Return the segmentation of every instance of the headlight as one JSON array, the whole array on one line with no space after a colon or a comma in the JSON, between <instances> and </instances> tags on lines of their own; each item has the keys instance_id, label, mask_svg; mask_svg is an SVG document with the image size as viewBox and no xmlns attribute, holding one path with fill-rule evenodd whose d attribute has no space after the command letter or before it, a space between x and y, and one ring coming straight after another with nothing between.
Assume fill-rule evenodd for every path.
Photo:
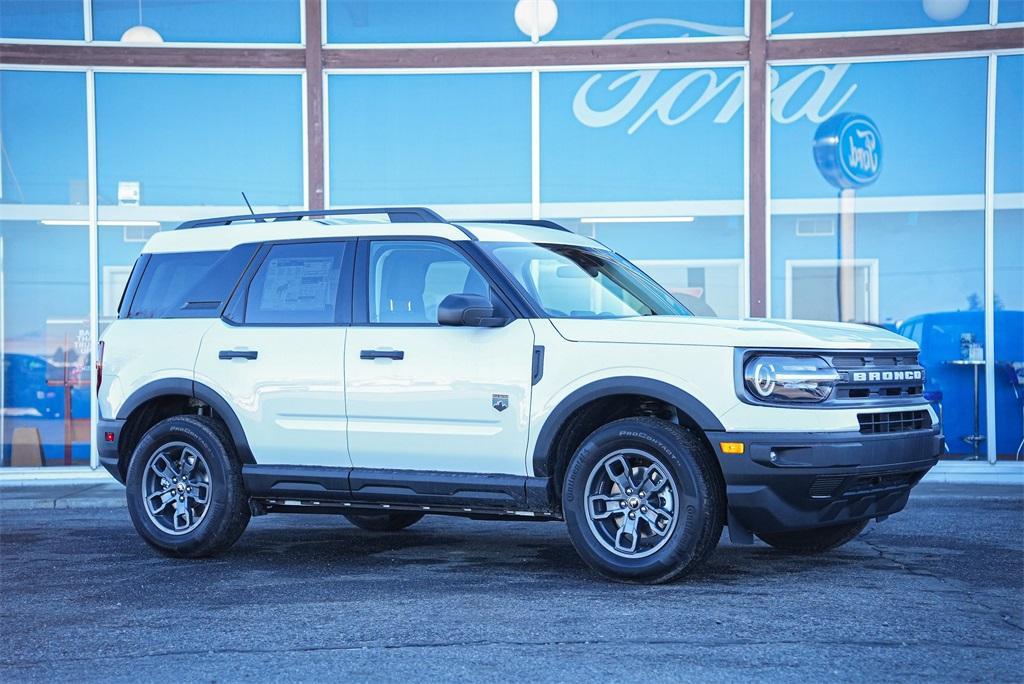
<instances>
[{"instance_id":1,"label":"headlight","mask_svg":"<svg viewBox=\"0 0 1024 684\"><path fill-rule=\"evenodd\" d=\"M824 359L814 356L800 357L788 356L760 355L747 360L744 371L744 379L747 390L758 400L773 402L821 402L828 398L840 376Z\"/></svg>"}]
</instances>

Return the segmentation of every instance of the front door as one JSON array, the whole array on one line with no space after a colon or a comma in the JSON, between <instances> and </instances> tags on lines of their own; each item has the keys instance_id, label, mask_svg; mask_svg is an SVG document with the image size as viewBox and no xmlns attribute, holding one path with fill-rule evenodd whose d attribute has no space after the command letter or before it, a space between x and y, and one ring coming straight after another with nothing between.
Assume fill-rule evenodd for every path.
<instances>
[{"instance_id":1,"label":"front door","mask_svg":"<svg viewBox=\"0 0 1024 684\"><path fill-rule=\"evenodd\" d=\"M257 463L348 467L343 359L350 308L351 263L355 252L355 240L278 243L262 250L256 258L262 260L249 282L243 282L228 307L224 320L217 320L204 335L196 364L196 381L208 385L229 401L239 420Z\"/></svg>"},{"instance_id":2,"label":"front door","mask_svg":"<svg viewBox=\"0 0 1024 684\"><path fill-rule=\"evenodd\" d=\"M490 282L455 245L434 240L368 240L361 244L356 289L366 295L357 298L353 325L349 330L345 358L349 450L354 466L365 468L491 473L524 475L529 422L534 335L529 320L519 318L500 328L449 327L437 325L437 307L446 295L458 293L482 294L498 301Z\"/></svg>"}]
</instances>

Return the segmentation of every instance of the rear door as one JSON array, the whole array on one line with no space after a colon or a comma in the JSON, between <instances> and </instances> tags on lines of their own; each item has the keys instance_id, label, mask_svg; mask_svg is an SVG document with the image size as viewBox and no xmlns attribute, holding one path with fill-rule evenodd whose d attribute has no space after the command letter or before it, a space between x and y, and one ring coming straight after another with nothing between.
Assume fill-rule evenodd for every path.
<instances>
[{"instance_id":1,"label":"rear door","mask_svg":"<svg viewBox=\"0 0 1024 684\"><path fill-rule=\"evenodd\" d=\"M208 385L228 400L238 417L257 463L265 464L350 466L346 438L347 425L344 383L344 354L347 328L351 313L351 287L355 240L316 240L272 243L264 246L223 313L204 336L196 366L195 380Z\"/></svg>"}]
</instances>

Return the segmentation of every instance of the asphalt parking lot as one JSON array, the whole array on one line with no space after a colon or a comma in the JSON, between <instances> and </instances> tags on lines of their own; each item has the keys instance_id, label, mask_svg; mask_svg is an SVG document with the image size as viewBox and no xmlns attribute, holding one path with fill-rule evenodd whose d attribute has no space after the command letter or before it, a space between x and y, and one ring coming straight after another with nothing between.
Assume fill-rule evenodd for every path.
<instances>
[{"instance_id":1,"label":"asphalt parking lot","mask_svg":"<svg viewBox=\"0 0 1024 684\"><path fill-rule=\"evenodd\" d=\"M921 485L904 513L872 526L856 541L837 552L813 558L788 556L761 545L746 547L723 543L702 572L674 585L650 587L611 584L594 577L575 556L561 524L479 522L430 517L402 533L373 534L330 516L265 516L254 520L240 542L226 556L206 561L173 561L154 554L135 534L124 509L0 511L0 640L0 680L234 680L479 681L510 680L605 681L867 680L1020 681L1024 660L1024 503L1020 487Z\"/></svg>"}]
</instances>

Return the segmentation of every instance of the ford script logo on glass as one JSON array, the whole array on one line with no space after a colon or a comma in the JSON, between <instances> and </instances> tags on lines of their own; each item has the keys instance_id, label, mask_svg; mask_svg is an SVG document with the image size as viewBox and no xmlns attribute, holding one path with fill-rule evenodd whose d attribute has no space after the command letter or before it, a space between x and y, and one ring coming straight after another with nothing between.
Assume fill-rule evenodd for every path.
<instances>
[{"instance_id":1,"label":"ford script logo on glass","mask_svg":"<svg viewBox=\"0 0 1024 684\"><path fill-rule=\"evenodd\" d=\"M869 117L859 114L841 113L831 117L819 126L815 135L814 148L815 161L820 171L828 182L840 189L850 189L861 188L874 182L880 174L882 153L881 137L877 127Z\"/></svg>"}]
</instances>

